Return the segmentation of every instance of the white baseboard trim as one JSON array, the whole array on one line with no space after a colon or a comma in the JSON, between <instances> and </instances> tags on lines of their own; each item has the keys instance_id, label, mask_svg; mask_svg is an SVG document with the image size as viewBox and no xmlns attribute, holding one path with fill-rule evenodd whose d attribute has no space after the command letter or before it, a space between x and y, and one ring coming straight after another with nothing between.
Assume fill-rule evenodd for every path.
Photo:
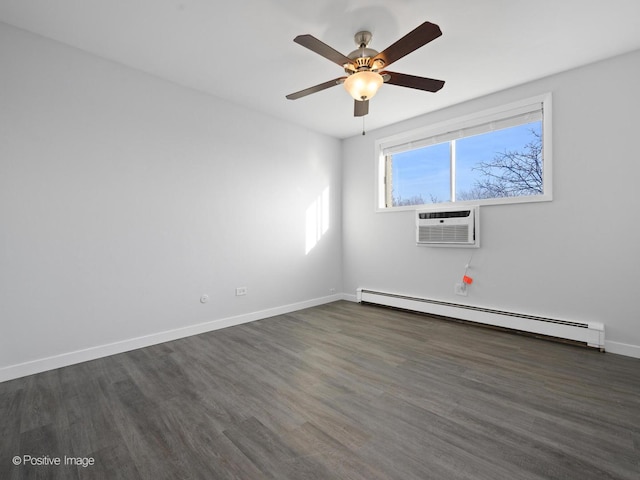
<instances>
[{"instance_id":1,"label":"white baseboard trim","mask_svg":"<svg viewBox=\"0 0 640 480\"><path fill-rule=\"evenodd\" d=\"M640 346L607 340L605 342L605 351L608 353L613 353L636 358L640 358Z\"/></svg>"},{"instance_id":2,"label":"white baseboard trim","mask_svg":"<svg viewBox=\"0 0 640 480\"><path fill-rule=\"evenodd\" d=\"M71 365L154 345L212 331L300 310L337 301L343 299L342 293L327 296L287 305L215 320L180 328L84 349L48 357L0 368L0 382L6 381Z\"/></svg>"},{"instance_id":3,"label":"white baseboard trim","mask_svg":"<svg viewBox=\"0 0 640 480\"><path fill-rule=\"evenodd\" d=\"M352 302L356 303L358 302L357 297L355 294L349 294L343 293L341 297L342 299L343 300Z\"/></svg>"}]
</instances>

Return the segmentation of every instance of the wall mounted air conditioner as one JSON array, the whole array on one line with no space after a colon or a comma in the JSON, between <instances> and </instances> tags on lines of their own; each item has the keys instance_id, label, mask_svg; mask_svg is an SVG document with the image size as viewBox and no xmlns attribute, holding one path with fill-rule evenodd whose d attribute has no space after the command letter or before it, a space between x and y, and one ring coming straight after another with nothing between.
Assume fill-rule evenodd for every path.
<instances>
[{"instance_id":1,"label":"wall mounted air conditioner","mask_svg":"<svg viewBox=\"0 0 640 480\"><path fill-rule=\"evenodd\" d=\"M418 246L434 246L467 247L476 248L480 246L479 239L479 206L465 206L463 207L433 208L416 211L416 241Z\"/></svg>"}]
</instances>

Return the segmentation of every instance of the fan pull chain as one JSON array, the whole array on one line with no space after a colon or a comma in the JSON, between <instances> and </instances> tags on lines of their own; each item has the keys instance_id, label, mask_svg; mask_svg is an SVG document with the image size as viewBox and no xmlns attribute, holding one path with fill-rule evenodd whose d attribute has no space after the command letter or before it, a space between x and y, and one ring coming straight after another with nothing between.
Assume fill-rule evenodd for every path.
<instances>
[{"instance_id":1,"label":"fan pull chain","mask_svg":"<svg viewBox=\"0 0 640 480\"><path fill-rule=\"evenodd\" d=\"M362 116L363 127L362 134L363 136L366 135L365 128L365 116Z\"/></svg>"}]
</instances>

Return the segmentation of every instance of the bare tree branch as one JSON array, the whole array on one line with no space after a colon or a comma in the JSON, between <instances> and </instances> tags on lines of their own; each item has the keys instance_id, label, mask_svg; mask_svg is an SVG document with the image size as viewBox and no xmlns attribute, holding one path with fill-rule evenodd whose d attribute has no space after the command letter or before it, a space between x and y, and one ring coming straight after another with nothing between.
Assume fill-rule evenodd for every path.
<instances>
[{"instance_id":1,"label":"bare tree branch","mask_svg":"<svg viewBox=\"0 0 640 480\"><path fill-rule=\"evenodd\" d=\"M475 181L472 190L460 192L457 196L459 200L465 200L534 195L543 193L543 174L542 141L541 134L532 129L533 140L526 144L523 151L505 151L497 154L491 161L478 163L473 169L481 173L481 177Z\"/></svg>"}]
</instances>

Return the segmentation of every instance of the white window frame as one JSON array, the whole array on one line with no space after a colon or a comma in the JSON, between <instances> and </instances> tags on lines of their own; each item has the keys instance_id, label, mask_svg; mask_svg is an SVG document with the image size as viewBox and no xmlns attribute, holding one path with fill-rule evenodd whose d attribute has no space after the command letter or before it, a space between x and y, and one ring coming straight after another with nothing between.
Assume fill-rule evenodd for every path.
<instances>
[{"instance_id":1,"label":"white window frame","mask_svg":"<svg viewBox=\"0 0 640 480\"><path fill-rule=\"evenodd\" d=\"M552 97L550 92L540 95L457 118L376 140L375 211L380 212L404 211L433 206L443 207L458 205L493 205L552 201ZM503 122L530 109L540 108L542 104L542 118L543 194L537 195L470 200L466 201L445 202L434 204L399 206L386 206L386 174L387 164L385 156L389 151L404 151L435 143L436 138L442 141L468 136L476 127ZM452 170L452 182L456 173Z\"/></svg>"}]
</instances>

